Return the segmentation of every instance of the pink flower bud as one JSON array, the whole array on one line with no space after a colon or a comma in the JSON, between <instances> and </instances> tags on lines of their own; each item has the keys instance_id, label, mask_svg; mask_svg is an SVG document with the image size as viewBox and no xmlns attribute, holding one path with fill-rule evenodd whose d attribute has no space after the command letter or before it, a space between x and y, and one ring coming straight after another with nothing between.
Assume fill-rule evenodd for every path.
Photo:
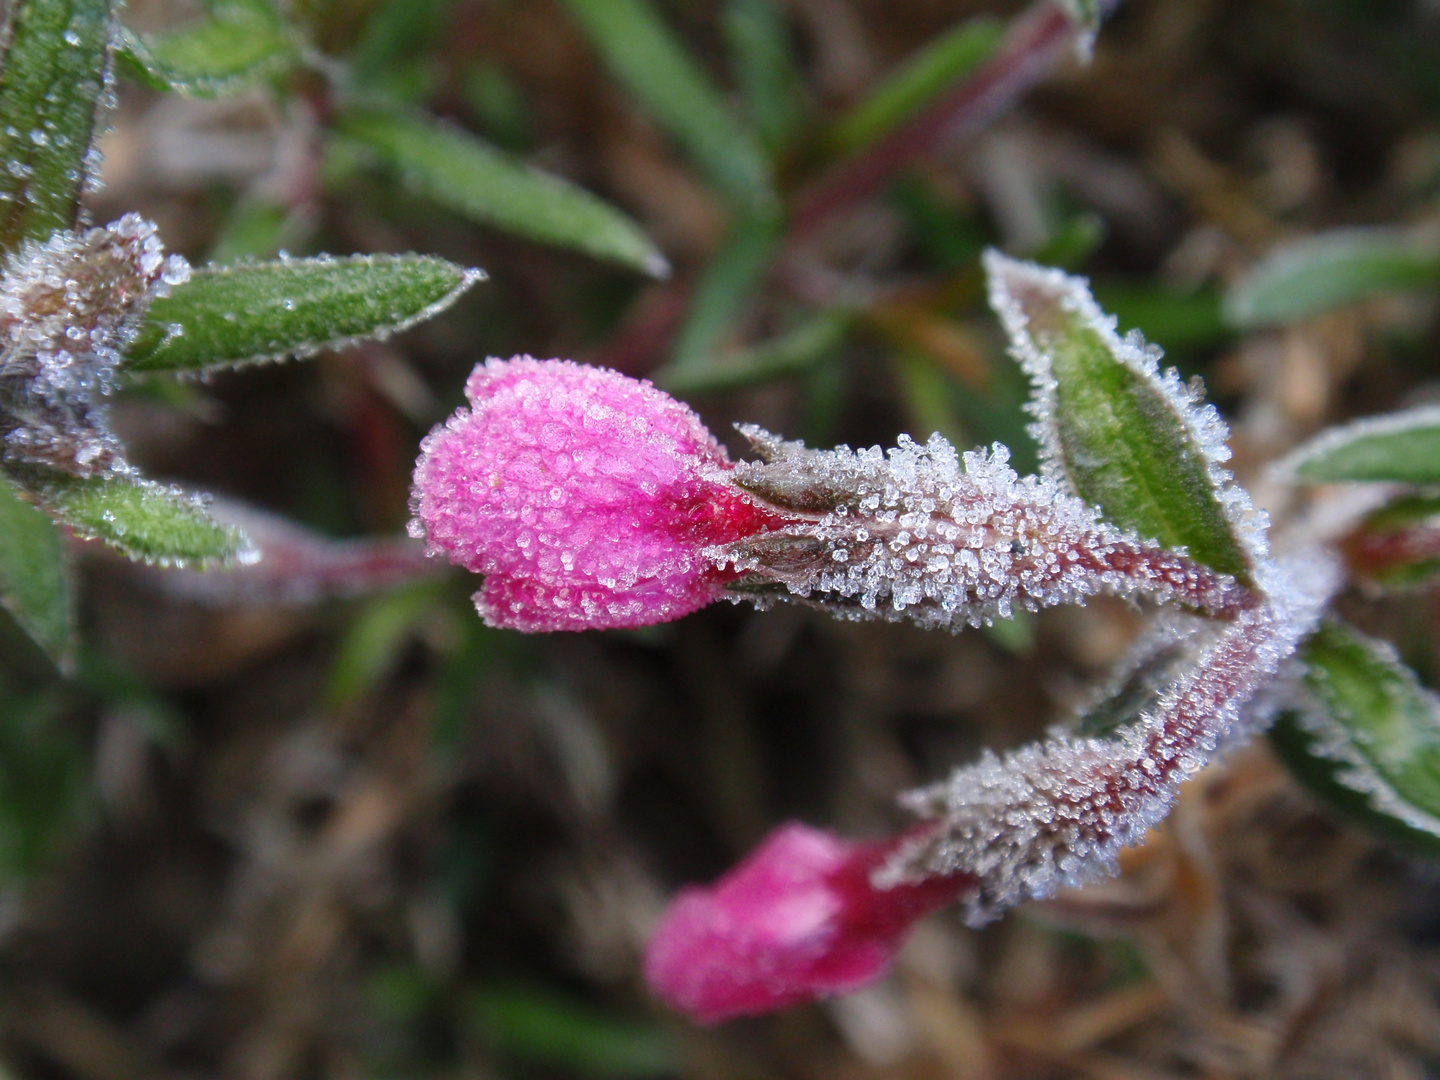
<instances>
[{"instance_id":1,"label":"pink flower bud","mask_svg":"<svg viewBox=\"0 0 1440 1080\"><path fill-rule=\"evenodd\" d=\"M540 361L524 356L477 365L465 388L470 404L425 438L415 473L413 533L466 569L487 575L475 603L489 625L532 631L640 626L679 618L721 597L725 583L739 576L701 554L705 548L752 534L773 519L729 480L734 464L692 410L650 385L610 371L558 360Z\"/></svg>"},{"instance_id":2,"label":"pink flower bud","mask_svg":"<svg viewBox=\"0 0 1440 1080\"><path fill-rule=\"evenodd\" d=\"M873 886L871 876L907 838L873 843L848 842L797 822L777 828L750 857L711 887L683 889L664 916L648 947L644 968L648 984L662 998L697 1021L711 1023L739 1015L763 1013L811 999L850 992L878 978L887 969L914 922L953 900L975 880L967 874L936 877L883 889Z\"/></svg>"}]
</instances>

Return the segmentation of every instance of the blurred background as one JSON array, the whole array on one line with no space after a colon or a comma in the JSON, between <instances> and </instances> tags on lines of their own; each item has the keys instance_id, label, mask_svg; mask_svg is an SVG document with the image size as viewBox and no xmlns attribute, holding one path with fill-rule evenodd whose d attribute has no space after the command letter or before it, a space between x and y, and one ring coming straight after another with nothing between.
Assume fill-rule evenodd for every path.
<instances>
[{"instance_id":1,"label":"blurred background","mask_svg":"<svg viewBox=\"0 0 1440 1080\"><path fill-rule=\"evenodd\" d=\"M1021 909L981 932L946 911L924 923L886 981L850 998L705 1030L667 1012L646 994L637 967L647 932L675 888L720 874L780 821L795 818L851 836L880 836L905 824L893 796L977 755L1027 741L1064 716L1123 653L1145 614L1106 600L953 635L838 621L808 610L719 606L647 631L524 636L485 629L469 604L478 580L423 558L403 536L417 441L460 403L465 374L487 355L567 356L654 378L691 403L723 440L740 419L819 445L869 445L939 431L963 447L1000 440L1031 470L1022 380L984 303L978 256L986 244L1091 276L1099 302L1199 376L1233 427L1237 473L1282 522L1290 507L1264 466L1329 422L1437 397L1437 308L1433 286L1389 293L1257 330L1222 312L1224 290L1276 244L1344 225L1386 225L1431 242L1440 228L1440 10L1433 0L1125 0L1102 30L1088 67L1054 28L1011 63L1003 51L1052 9L972 0L654 0L653 13L719 94L732 128L683 115L690 84L637 83L604 40L605 4L548 0L293 0L288 15L306 34L308 66L209 101L119 84L95 221L140 209L191 262L321 252L432 252L491 275L438 319L384 342L195 381L145 380L114 400L114 424L146 473L209 492L277 558L231 575L159 571L82 547L84 660L65 682L7 620L0 667L0 1067L24 1080L393 1080L555 1077L892 1078L1440 1077L1440 878L1312 804L1260 742L1200 776L1118 880ZM672 264L666 281L484 224L405 170L329 133L339 86L425 111L599 195L634 218ZM1427 678L1436 672L1435 604L1423 594L1382 606L1351 596L1348 614L1391 638ZM204 13L181 0L130 0L126 25L160 35ZM999 72L998 93L956 95Z\"/></svg>"}]
</instances>

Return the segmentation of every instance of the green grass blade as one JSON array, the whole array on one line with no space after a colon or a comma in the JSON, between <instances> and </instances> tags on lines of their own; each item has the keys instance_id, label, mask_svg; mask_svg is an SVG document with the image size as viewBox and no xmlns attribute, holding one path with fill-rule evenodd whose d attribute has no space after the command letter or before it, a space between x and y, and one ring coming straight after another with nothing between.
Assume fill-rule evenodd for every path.
<instances>
[{"instance_id":1,"label":"green grass blade","mask_svg":"<svg viewBox=\"0 0 1440 1080\"><path fill-rule=\"evenodd\" d=\"M311 354L323 348L336 348L368 338L389 336L439 313L484 275L429 255L372 255L343 258L323 257L206 268L195 272L187 283L151 305L140 333L127 351L124 367L131 372L186 370Z\"/></svg>"},{"instance_id":2,"label":"green grass blade","mask_svg":"<svg viewBox=\"0 0 1440 1080\"><path fill-rule=\"evenodd\" d=\"M724 12L723 27L730 49L735 78L745 102L749 116L766 149L773 154L783 148L796 133L803 119L803 82L795 61L781 4L776 0L729 0Z\"/></svg>"},{"instance_id":3,"label":"green grass blade","mask_svg":"<svg viewBox=\"0 0 1440 1080\"><path fill-rule=\"evenodd\" d=\"M0 477L0 601L26 633L64 670L69 667L73 647L73 618L69 573L58 528L45 513L23 500L10 480Z\"/></svg>"},{"instance_id":4,"label":"green grass blade","mask_svg":"<svg viewBox=\"0 0 1440 1080\"><path fill-rule=\"evenodd\" d=\"M574 249L660 277L668 275L668 262L643 231L627 216L589 192L558 177L530 167L459 128L421 116L357 109L340 114L335 127L396 171L411 188L464 216L541 242Z\"/></svg>"},{"instance_id":5,"label":"green grass blade","mask_svg":"<svg viewBox=\"0 0 1440 1080\"><path fill-rule=\"evenodd\" d=\"M738 121L718 88L661 19L648 0L564 0L616 78L643 104L656 121L685 151L721 192L738 205L764 209L774 206L768 166L755 136Z\"/></svg>"},{"instance_id":6,"label":"green grass blade","mask_svg":"<svg viewBox=\"0 0 1440 1080\"><path fill-rule=\"evenodd\" d=\"M760 288L780 240L780 221L773 217L744 219L735 227L702 273L697 283L686 319L677 338L671 365L672 373L703 363L710 359L742 311Z\"/></svg>"},{"instance_id":7,"label":"green grass blade","mask_svg":"<svg viewBox=\"0 0 1440 1080\"><path fill-rule=\"evenodd\" d=\"M0 252L14 251L24 239L44 240L57 230L72 228L77 222L81 196L98 171L98 156L91 153L111 62L112 0L18 0L11 4L0 68Z\"/></svg>"},{"instance_id":8,"label":"green grass blade","mask_svg":"<svg viewBox=\"0 0 1440 1080\"><path fill-rule=\"evenodd\" d=\"M883 135L954 83L965 77L995 52L1004 36L1004 24L999 19L980 17L963 22L932 41L902 64L872 92L842 116L830 132L830 143L837 152L847 153L857 150Z\"/></svg>"}]
</instances>

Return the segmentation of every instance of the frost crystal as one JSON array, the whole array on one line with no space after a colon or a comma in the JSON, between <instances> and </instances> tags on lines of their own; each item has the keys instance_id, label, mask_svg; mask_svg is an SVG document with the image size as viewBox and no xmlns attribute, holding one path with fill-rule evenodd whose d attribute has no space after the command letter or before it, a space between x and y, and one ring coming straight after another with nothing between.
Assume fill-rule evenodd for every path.
<instances>
[{"instance_id":1,"label":"frost crystal","mask_svg":"<svg viewBox=\"0 0 1440 1080\"><path fill-rule=\"evenodd\" d=\"M1158 365L1164 351L1146 343L1137 330L1122 338L1116 333L1117 320L1102 311L1092 297L1086 280L1051 268L1011 259L992 249L982 257L989 281L989 298L1011 341L1010 352L1031 380L1034 394L1026 408L1035 419L1028 429L1040 447L1043 474L1069 490L1070 484L1057 418L1057 382L1049 347L1073 322L1096 335L1111 357L1154 390L1158 400L1187 431L1190 450L1198 457L1233 534L1254 565L1264 561L1268 554L1266 515L1253 506L1247 492L1235 483L1224 463L1230 459L1229 430L1214 406L1206 403L1199 382L1186 384L1172 367L1162 372Z\"/></svg>"},{"instance_id":2,"label":"frost crystal","mask_svg":"<svg viewBox=\"0 0 1440 1080\"><path fill-rule=\"evenodd\" d=\"M189 266L180 256L165 256L154 225L133 212L105 227L79 232L59 231L43 242L28 242L6 260L0 280L0 427L7 461L46 466L80 476L127 470L120 445L106 425L102 397L111 391L123 350L134 336L151 301L189 278Z\"/></svg>"},{"instance_id":3,"label":"frost crystal","mask_svg":"<svg viewBox=\"0 0 1440 1080\"><path fill-rule=\"evenodd\" d=\"M785 525L709 551L712 558L745 574L730 590L763 603L769 599L803 599L843 617L909 619L929 628L977 625L1026 609L1075 602L1100 592L1178 602L1211 614L1231 614L1254 602L1254 595L1229 579L1100 520L1097 511L1047 477L1020 477L1008 465L1008 451L1001 445L960 455L938 434L923 447L903 435L897 448L817 451L749 426L742 430L768 462L738 464L735 482L790 519Z\"/></svg>"},{"instance_id":4,"label":"frost crystal","mask_svg":"<svg viewBox=\"0 0 1440 1080\"><path fill-rule=\"evenodd\" d=\"M1214 624L1194 666L1133 723L1106 739L1056 734L1046 741L998 756L988 750L978 763L959 769L948 781L904 796L905 806L938 824L936 830L902 849L876 876L877 886L897 885L935 875L975 874L979 882L963 899L971 925L983 924L1022 900L1051 896L1059 887L1078 886L1113 872L1118 849L1141 841L1147 829L1165 817L1180 783L1200 771L1256 692L1270 680L1316 622L1341 579L1333 558L1316 553L1288 559L1262 569L1266 603L1243 612L1228 624Z\"/></svg>"}]
</instances>

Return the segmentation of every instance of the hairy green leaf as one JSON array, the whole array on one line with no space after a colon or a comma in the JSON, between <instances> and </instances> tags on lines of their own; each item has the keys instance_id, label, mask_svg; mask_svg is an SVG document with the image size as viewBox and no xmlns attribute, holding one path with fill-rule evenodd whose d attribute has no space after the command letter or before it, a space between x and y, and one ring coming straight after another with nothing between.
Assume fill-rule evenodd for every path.
<instances>
[{"instance_id":1,"label":"hairy green leaf","mask_svg":"<svg viewBox=\"0 0 1440 1080\"><path fill-rule=\"evenodd\" d=\"M430 255L369 255L338 258L328 256L201 269L187 283L150 305L145 323L124 358L128 371L186 370L311 354L323 348L336 348L368 338L384 338L441 312L484 274L477 270L467 270Z\"/></svg>"},{"instance_id":2,"label":"hairy green leaf","mask_svg":"<svg viewBox=\"0 0 1440 1080\"><path fill-rule=\"evenodd\" d=\"M3 57L0 61L0 251L14 251L25 239L44 240L57 230L72 228L77 222L81 195L98 170L98 156L92 152L100 112L104 109L111 61L112 0L15 0L10 4Z\"/></svg>"},{"instance_id":3,"label":"hairy green leaf","mask_svg":"<svg viewBox=\"0 0 1440 1080\"><path fill-rule=\"evenodd\" d=\"M994 53L1004 35L1004 25L999 19L980 17L963 22L930 42L906 61L873 91L841 117L830 133L830 142L839 151L852 152L874 141L951 85L966 76Z\"/></svg>"},{"instance_id":4,"label":"hairy green leaf","mask_svg":"<svg viewBox=\"0 0 1440 1080\"><path fill-rule=\"evenodd\" d=\"M1282 714L1271 731L1272 743L1296 776L1324 801L1385 836L1431 854L1440 853L1440 703L1386 645L1337 622L1327 621L1303 646L1299 655L1306 667L1303 683L1308 699L1305 707Z\"/></svg>"},{"instance_id":5,"label":"hairy green leaf","mask_svg":"<svg viewBox=\"0 0 1440 1080\"><path fill-rule=\"evenodd\" d=\"M1347 228L1280 244L1230 289L1224 300L1224 315L1231 325L1245 329L1288 323L1381 293L1428 287L1440 283L1440 245L1394 228Z\"/></svg>"},{"instance_id":6,"label":"hairy green leaf","mask_svg":"<svg viewBox=\"0 0 1440 1080\"><path fill-rule=\"evenodd\" d=\"M1366 516L1339 544L1351 575L1369 585L1392 590L1402 590L1432 585L1440 578L1440 495L1404 495Z\"/></svg>"},{"instance_id":7,"label":"hairy green leaf","mask_svg":"<svg viewBox=\"0 0 1440 1080\"><path fill-rule=\"evenodd\" d=\"M1011 351L1033 381L1032 432L1041 448L1044 469L1101 510L1106 519L1174 549L1185 548L1192 559L1246 582L1264 540L1262 528L1243 491L1234 485L1221 465L1229 456L1226 427L1212 408L1204 405L1198 388L1183 385L1174 371L1159 372L1159 352L1136 335L1122 340L1093 300L1083 280L991 252L985 256L992 303L1011 338Z\"/></svg>"},{"instance_id":8,"label":"hairy green leaf","mask_svg":"<svg viewBox=\"0 0 1440 1080\"><path fill-rule=\"evenodd\" d=\"M545 243L576 249L663 278L670 269L663 255L633 220L591 193L556 176L532 168L454 126L417 115L404 115L378 110L352 110L337 117L336 128L396 170L410 187L463 216Z\"/></svg>"},{"instance_id":9,"label":"hairy green leaf","mask_svg":"<svg viewBox=\"0 0 1440 1080\"><path fill-rule=\"evenodd\" d=\"M21 498L18 491L7 478L0 477L0 601L25 631L63 670L69 666L73 641L72 612L69 575L59 530L47 515Z\"/></svg>"},{"instance_id":10,"label":"hairy green leaf","mask_svg":"<svg viewBox=\"0 0 1440 1080\"><path fill-rule=\"evenodd\" d=\"M204 499L150 481L121 476L80 478L68 477L51 479L39 486L36 494L55 518L70 527L79 538L101 540L135 560L164 566L204 568L253 561L258 555L240 529L220 523L206 511Z\"/></svg>"},{"instance_id":11,"label":"hairy green leaf","mask_svg":"<svg viewBox=\"0 0 1440 1080\"><path fill-rule=\"evenodd\" d=\"M564 0L616 77L641 101L660 126L677 141L720 191L742 206L770 208L774 203L768 167L754 134L741 125L714 84L655 11L649 0Z\"/></svg>"},{"instance_id":12,"label":"hairy green leaf","mask_svg":"<svg viewBox=\"0 0 1440 1080\"><path fill-rule=\"evenodd\" d=\"M1317 482L1374 481L1425 484L1440 483L1440 407L1425 406L1362 420L1328 430L1287 457L1277 468L1281 472L1302 480Z\"/></svg>"},{"instance_id":13,"label":"hairy green leaf","mask_svg":"<svg viewBox=\"0 0 1440 1080\"><path fill-rule=\"evenodd\" d=\"M263 5L233 4L219 8L214 16L181 29L147 37L123 30L116 64L121 74L157 90L175 92L189 97L212 98L237 92L261 79L280 74L292 66L298 57L297 45L276 13Z\"/></svg>"}]
</instances>

